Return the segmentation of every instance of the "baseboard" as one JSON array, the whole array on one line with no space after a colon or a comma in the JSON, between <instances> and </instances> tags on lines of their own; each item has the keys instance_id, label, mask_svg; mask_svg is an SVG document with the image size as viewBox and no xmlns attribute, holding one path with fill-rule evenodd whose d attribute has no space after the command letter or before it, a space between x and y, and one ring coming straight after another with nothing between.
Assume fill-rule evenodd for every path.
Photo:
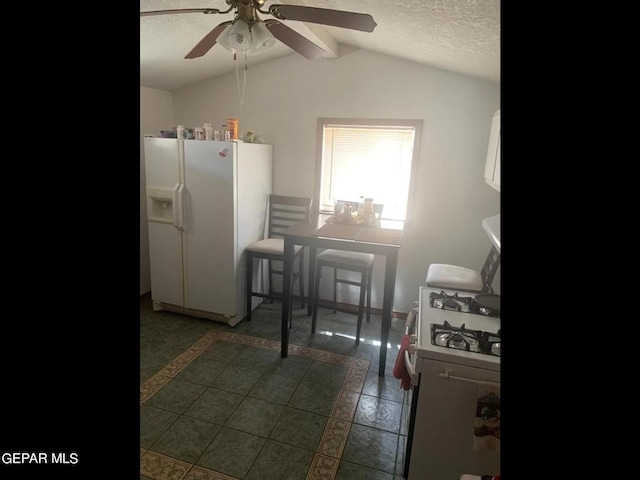
<instances>
[{"instance_id":1,"label":"baseboard","mask_svg":"<svg viewBox=\"0 0 640 480\"><path fill-rule=\"evenodd\" d=\"M341 312L355 314L357 315L358 311L358 305L337 302L336 309ZM320 299L318 302L318 305L324 308L328 308L329 309L333 308L333 303L329 301ZM396 318L405 319L407 318L408 313L392 311L392 318ZM382 309L371 307L371 314L378 315L382 315ZM299 297L295 300L299 303Z\"/></svg>"},{"instance_id":2,"label":"baseboard","mask_svg":"<svg viewBox=\"0 0 640 480\"><path fill-rule=\"evenodd\" d=\"M151 301L151 292L149 291L141 295L140 296L140 303L144 303L148 301Z\"/></svg>"}]
</instances>

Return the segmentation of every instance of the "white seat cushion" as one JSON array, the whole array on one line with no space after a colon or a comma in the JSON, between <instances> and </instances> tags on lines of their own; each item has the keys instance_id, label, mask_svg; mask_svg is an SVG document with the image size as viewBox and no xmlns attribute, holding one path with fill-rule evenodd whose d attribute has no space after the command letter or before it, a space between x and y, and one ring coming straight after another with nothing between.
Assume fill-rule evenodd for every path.
<instances>
[{"instance_id":1,"label":"white seat cushion","mask_svg":"<svg viewBox=\"0 0 640 480\"><path fill-rule=\"evenodd\" d=\"M255 242L247 247L246 249L255 252L276 255L284 255L284 239L280 238L270 238ZM303 246L297 245L294 248L296 255Z\"/></svg>"},{"instance_id":2,"label":"white seat cushion","mask_svg":"<svg viewBox=\"0 0 640 480\"><path fill-rule=\"evenodd\" d=\"M459 266L446 264L431 264L428 269L426 279L427 286L432 287L439 287L447 289L458 290L482 291L484 286L480 272L475 270Z\"/></svg>"},{"instance_id":3,"label":"white seat cushion","mask_svg":"<svg viewBox=\"0 0 640 480\"><path fill-rule=\"evenodd\" d=\"M366 253L354 252L332 249L327 249L320 253L317 257L318 260L322 260L340 263L353 266L366 267L370 266L374 260L374 254Z\"/></svg>"}]
</instances>

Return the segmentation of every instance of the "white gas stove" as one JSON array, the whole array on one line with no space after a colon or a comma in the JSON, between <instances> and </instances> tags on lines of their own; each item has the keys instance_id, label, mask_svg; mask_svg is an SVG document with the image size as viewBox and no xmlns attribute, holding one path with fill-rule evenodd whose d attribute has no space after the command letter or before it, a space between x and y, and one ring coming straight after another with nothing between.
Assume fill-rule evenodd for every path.
<instances>
[{"instance_id":1,"label":"white gas stove","mask_svg":"<svg viewBox=\"0 0 640 480\"><path fill-rule=\"evenodd\" d=\"M405 353L405 365L411 379L412 403L408 424L407 453L405 459L405 475L409 480L438 479L459 479L461 475L500 475L500 458L499 449L492 451L475 451L474 436L480 400L487 388L495 392L499 409L500 371L500 309L480 310L473 294L423 287L419 291L419 305L412 324L407 326L412 343Z\"/></svg>"},{"instance_id":2,"label":"white gas stove","mask_svg":"<svg viewBox=\"0 0 640 480\"><path fill-rule=\"evenodd\" d=\"M414 333L412 353L417 357L443 361L496 371L500 372L500 318L477 312L473 307L474 294L434 288L420 287L419 308ZM459 307L460 311L452 310Z\"/></svg>"}]
</instances>

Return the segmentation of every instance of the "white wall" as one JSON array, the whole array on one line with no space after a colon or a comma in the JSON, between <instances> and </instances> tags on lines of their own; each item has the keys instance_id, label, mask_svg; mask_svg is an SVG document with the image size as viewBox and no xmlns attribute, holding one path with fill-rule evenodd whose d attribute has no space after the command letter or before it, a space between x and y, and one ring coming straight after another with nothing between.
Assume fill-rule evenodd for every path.
<instances>
[{"instance_id":1,"label":"white wall","mask_svg":"<svg viewBox=\"0 0 640 480\"><path fill-rule=\"evenodd\" d=\"M143 136L147 133L159 136L160 130L169 129L173 126L173 117L172 94L168 92L144 87L140 87L140 296L151 290L150 280L148 234L146 212L144 152Z\"/></svg>"},{"instance_id":2,"label":"white wall","mask_svg":"<svg viewBox=\"0 0 640 480\"><path fill-rule=\"evenodd\" d=\"M243 108L235 73L219 77L173 93L173 121L189 127L209 122L217 128L229 117L239 118L241 132L252 130L274 146L274 193L313 196L315 180L316 121L318 117L397 118L424 119L412 220L406 227L399 259L394 310L406 313L417 299L419 285L423 284L429 263L453 263L480 268L490 248L490 242L481 226L482 219L500 212L500 195L483 181L483 176L492 115L500 106L500 88L498 84L456 74L364 50L357 50L332 60L309 61L294 54L248 68ZM376 258L373 306L381 308L384 261ZM357 304L357 292L353 291L350 298L341 297L341 301ZM499 271L493 286L499 294ZM323 287L321 297L328 298L329 290Z\"/></svg>"}]
</instances>

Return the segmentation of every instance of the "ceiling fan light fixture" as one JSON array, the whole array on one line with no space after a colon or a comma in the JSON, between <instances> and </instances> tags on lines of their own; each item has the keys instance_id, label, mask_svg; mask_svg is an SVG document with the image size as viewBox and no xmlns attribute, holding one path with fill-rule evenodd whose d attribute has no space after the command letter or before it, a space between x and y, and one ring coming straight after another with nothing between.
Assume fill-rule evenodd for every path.
<instances>
[{"instance_id":1,"label":"ceiling fan light fixture","mask_svg":"<svg viewBox=\"0 0 640 480\"><path fill-rule=\"evenodd\" d=\"M239 51L244 51L250 49L251 37L251 33L248 25L244 19L237 19L232 25L228 34L227 38L230 47Z\"/></svg>"},{"instance_id":2,"label":"ceiling fan light fixture","mask_svg":"<svg viewBox=\"0 0 640 480\"><path fill-rule=\"evenodd\" d=\"M257 55L275 46L276 40L272 33L268 29L260 20L251 26L251 45L248 52L249 55Z\"/></svg>"},{"instance_id":3,"label":"ceiling fan light fixture","mask_svg":"<svg viewBox=\"0 0 640 480\"><path fill-rule=\"evenodd\" d=\"M237 51L245 52L245 55L256 55L273 47L276 43L276 39L310 60L323 57L325 50L315 43L279 21L271 19L265 23L259 18L258 13L271 15L279 20L288 20L313 23L372 33L377 24L371 15L339 10L293 5L270 5L267 11L262 9L266 0L225 0L229 8L224 11L213 8L187 8L145 11L140 12L140 17L169 14L198 13L211 14L227 14L234 11L234 20L223 21L203 37L200 41L184 58L192 59L202 57L217 43L234 54L235 60Z\"/></svg>"},{"instance_id":4,"label":"ceiling fan light fixture","mask_svg":"<svg viewBox=\"0 0 640 480\"><path fill-rule=\"evenodd\" d=\"M217 38L217 43L219 44L227 50L233 53L235 51L234 47L231 46L229 40L229 34L233 25L231 24L226 27Z\"/></svg>"}]
</instances>

